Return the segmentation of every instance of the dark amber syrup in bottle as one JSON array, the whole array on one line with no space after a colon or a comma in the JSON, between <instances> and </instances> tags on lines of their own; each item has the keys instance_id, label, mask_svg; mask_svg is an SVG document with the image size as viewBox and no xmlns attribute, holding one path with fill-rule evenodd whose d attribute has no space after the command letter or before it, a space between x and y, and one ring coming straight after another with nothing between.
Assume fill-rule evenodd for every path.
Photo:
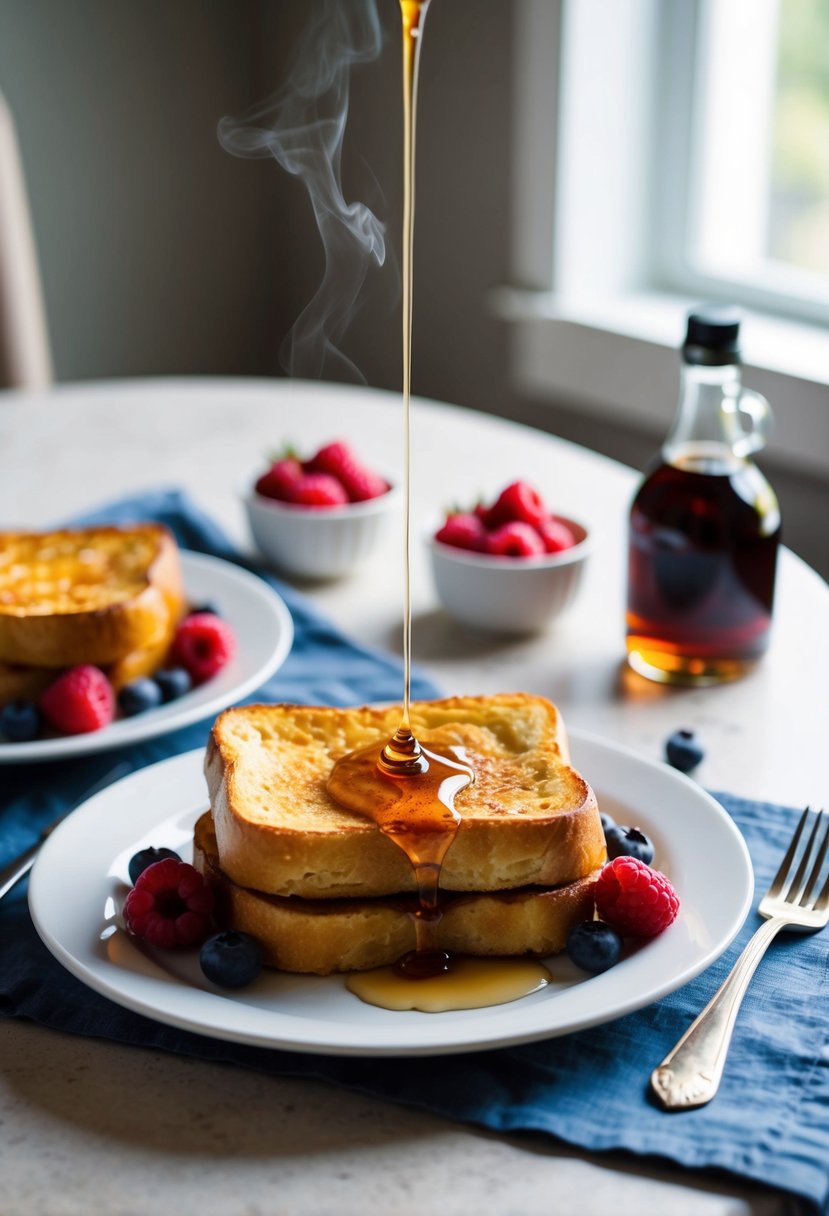
<instances>
[{"instance_id":1,"label":"dark amber syrup in bottle","mask_svg":"<svg viewBox=\"0 0 829 1216\"><path fill-rule=\"evenodd\" d=\"M652 678L670 682L716 682L740 676L755 664L767 647L771 623L776 559L781 523L777 499L757 467L726 450L704 443L673 453L670 463L661 461L643 481L631 508L628 585L627 646L631 666Z\"/></svg>"}]
</instances>

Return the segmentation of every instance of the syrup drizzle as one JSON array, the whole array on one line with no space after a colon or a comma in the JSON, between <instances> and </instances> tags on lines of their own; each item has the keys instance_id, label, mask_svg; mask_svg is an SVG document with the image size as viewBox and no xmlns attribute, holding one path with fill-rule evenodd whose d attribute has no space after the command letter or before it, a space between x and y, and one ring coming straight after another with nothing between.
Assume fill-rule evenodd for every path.
<instances>
[{"instance_id":1,"label":"syrup drizzle","mask_svg":"<svg viewBox=\"0 0 829 1216\"><path fill-rule=\"evenodd\" d=\"M391 1009L418 1009L429 1012L477 1007L516 999L544 986L551 977L544 967L531 960L458 959L439 947L439 926L442 915L440 877L444 859L462 820L453 803L457 794L474 780L474 772L458 748L447 748L448 754L425 748L414 736L411 720L411 699L410 468L415 136L418 71L424 22L430 0L400 0L403 40L404 187L402 271L404 458L403 587L403 701L400 725L387 743L374 743L345 755L333 765L327 790L339 804L369 818L406 854L414 870L418 893L415 926L415 949L391 968L350 975L346 986L364 1001Z\"/></svg>"}]
</instances>

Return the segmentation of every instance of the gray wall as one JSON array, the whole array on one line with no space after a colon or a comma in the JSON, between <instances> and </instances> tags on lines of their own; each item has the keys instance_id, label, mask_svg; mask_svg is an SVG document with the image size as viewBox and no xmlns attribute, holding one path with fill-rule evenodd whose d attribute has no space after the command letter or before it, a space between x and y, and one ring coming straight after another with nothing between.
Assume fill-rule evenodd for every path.
<instances>
[{"instance_id":1,"label":"gray wall","mask_svg":"<svg viewBox=\"0 0 829 1216\"><path fill-rule=\"evenodd\" d=\"M315 289L322 273L322 252L304 190L271 161L235 159L220 148L215 125L224 114L240 114L283 81L312 4L306 0L0 0L0 85L16 116L34 215L57 376L60 380L151 374L281 374L277 350L291 324ZM566 402L526 402L509 386L506 327L487 313L486 293L509 279L512 0L438 0L429 12L422 64L419 133L413 384L415 392L530 422L642 467L653 451L659 436L596 424ZM386 44L378 61L355 70L344 160L346 197L370 197L388 226L391 255L382 273L371 275L343 347L371 385L394 388L400 385L399 232L401 198L399 14L395 0L378 0ZM828 508L825 485L768 468L782 499L789 544L829 576L829 555L822 526Z\"/></svg>"}]
</instances>

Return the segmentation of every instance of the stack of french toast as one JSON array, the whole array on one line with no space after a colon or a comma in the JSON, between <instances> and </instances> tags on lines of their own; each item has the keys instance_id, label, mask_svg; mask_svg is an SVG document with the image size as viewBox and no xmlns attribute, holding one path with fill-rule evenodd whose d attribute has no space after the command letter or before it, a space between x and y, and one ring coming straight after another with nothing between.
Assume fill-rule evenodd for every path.
<instances>
[{"instance_id":1,"label":"stack of french toast","mask_svg":"<svg viewBox=\"0 0 829 1216\"><path fill-rule=\"evenodd\" d=\"M37 698L63 670L81 664L100 666L116 690L161 666L186 606L178 550L174 537L166 528L153 522L126 526L102 526L41 532L0 532L0 706L15 700Z\"/></svg>"},{"instance_id":2,"label":"stack of french toast","mask_svg":"<svg viewBox=\"0 0 829 1216\"><path fill-rule=\"evenodd\" d=\"M392 736L400 723L400 707L331 708L276 704L227 709L215 722L204 761L211 806L195 827L194 863L217 891L224 923L259 939L267 964L291 972L323 974L364 970L392 964L415 948L416 880L409 858L374 822L338 805L326 788L333 765L342 755ZM440 879L442 915L438 927L440 949L464 955L550 955L563 950L570 927L592 915L594 882L607 855L595 794L571 765L563 723L553 703L524 693L412 702L410 713L411 730L422 745L443 753L456 748L475 773L475 781L455 796L460 825L443 861Z\"/></svg>"}]
</instances>

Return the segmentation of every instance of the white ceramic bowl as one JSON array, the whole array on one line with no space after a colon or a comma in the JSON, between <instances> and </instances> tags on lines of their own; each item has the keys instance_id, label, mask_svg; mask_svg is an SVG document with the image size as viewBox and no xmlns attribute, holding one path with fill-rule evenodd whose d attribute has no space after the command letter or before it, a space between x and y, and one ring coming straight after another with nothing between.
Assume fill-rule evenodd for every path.
<instances>
[{"instance_id":1,"label":"white ceramic bowl","mask_svg":"<svg viewBox=\"0 0 829 1216\"><path fill-rule=\"evenodd\" d=\"M323 508L296 506L265 497L256 493L252 479L243 490L243 499L253 540L260 552L283 572L303 578L326 579L339 577L347 573L371 553L398 511L400 492L393 484L387 493L363 502Z\"/></svg>"},{"instance_id":2,"label":"white ceramic bowl","mask_svg":"<svg viewBox=\"0 0 829 1216\"><path fill-rule=\"evenodd\" d=\"M559 553L530 558L495 557L451 547L436 540L433 533L428 539L435 587L445 610L461 623L482 629L506 633L526 633L539 631L564 612L576 596L591 548L591 542L586 528L570 518L558 516L572 531L576 539L574 546Z\"/></svg>"}]
</instances>

